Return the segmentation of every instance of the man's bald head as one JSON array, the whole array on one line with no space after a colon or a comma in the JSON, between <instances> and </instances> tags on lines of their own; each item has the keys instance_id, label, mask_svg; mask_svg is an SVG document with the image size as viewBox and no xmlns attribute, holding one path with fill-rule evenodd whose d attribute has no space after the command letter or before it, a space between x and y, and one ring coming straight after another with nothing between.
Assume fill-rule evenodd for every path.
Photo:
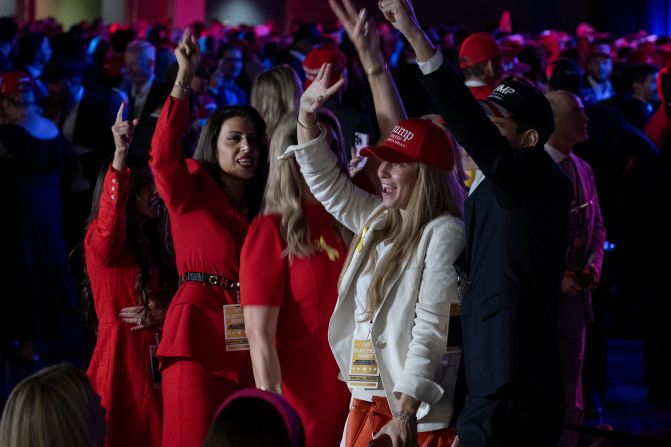
<instances>
[{"instance_id":1,"label":"man's bald head","mask_svg":"<svg viewBox=\"0 0 671 447\"><path fill-rule=\"evenodd\" d=\"M574 145L587 140L587 124L588 120L585 114L584 107L580 98L570 92L562 90L556 90L546 94L554 115L555 123L555 131L549 139L548 144L561 151L566 153L570 151Z\"/></svg>"}]
</instances>

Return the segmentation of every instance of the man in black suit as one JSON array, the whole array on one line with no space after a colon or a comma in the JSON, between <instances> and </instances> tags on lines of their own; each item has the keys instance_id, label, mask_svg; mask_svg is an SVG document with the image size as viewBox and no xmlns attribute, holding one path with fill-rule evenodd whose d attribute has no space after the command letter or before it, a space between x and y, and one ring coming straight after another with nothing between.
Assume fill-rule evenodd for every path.
<instances>
[{"instance_id":1,"label":"man in black suit","mask_svg":"<svg viewBox=\"0 0 671 447\"><path fill-rule=\"evenodd\" d=\"M418 24L409 0L382 0L379 4L386 18L403 33L415 50L423 75L420 79L452 133L475 161L481 171L477 174L465 205L466 248L459 262L462 303L463 357L468 396L458 421L460 446L502 446L521 445L554 446L559 439L563 418L562 382L555 332L560 283L565 263L569 206L573 194L570 181L542 147L554 130L553 112L543 95L530 85L514 80L504 80L482 105L475 100L455 69L435 49Z\"/></svg>"},{"instance_id":2,"label":"man in black suit","mask_svg":"<svg viewBox=\"0 0 671 447\"><path fill-rule=\"evenodd\" d=\"M158 111L162 106L168 96L171 87L161 83L156 79L154 72L156 57L156 48L150 43L139 39L129 43L124 54L125 65L124 70L124 75L127 81L125 88L128 98L128 108L126 120L138 119L138 124L135 130L133 141L129 149L131 152L147 154L150 148L151 141L158 118Z\"/></svg>"}]
</instances>

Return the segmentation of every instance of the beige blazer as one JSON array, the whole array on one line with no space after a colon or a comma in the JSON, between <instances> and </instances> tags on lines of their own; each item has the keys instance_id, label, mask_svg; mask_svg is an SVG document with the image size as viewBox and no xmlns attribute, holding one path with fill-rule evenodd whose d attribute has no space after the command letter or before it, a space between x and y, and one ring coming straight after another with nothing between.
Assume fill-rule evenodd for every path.
<instances>
[{"instance_id":1,"label":"beige blazer","mask_svg":"<svg viewBox=\"0 0 671 447\"><path fill-rule=\"evenodd\" d=\"M399 267L400 274L385 292L384 299L372 326L371 337L379 366L382 382L392 411L396 410L396 403L402 394L411 395L422 402L417 414L419 431L429 431L447 427L453 414L453 399L460 352L446 352L450 306L457 302L457 276L453 264L464 246L463 221L453 216L446 214L431 221L423 231L417 249L411 258ZM347 176L341 172L322 132L317 139L302 145L290 146L282 157L295 155L305 179L312 193L336 219L358 235L366 228L344 273L339 290L339 297L329 325L329 343L343 377L348 377L352 342L355 325L355 299L356 283L374 250L370 235L379 230L385 218L382 200L355 187Z\"/></svg>"}]
</instances>

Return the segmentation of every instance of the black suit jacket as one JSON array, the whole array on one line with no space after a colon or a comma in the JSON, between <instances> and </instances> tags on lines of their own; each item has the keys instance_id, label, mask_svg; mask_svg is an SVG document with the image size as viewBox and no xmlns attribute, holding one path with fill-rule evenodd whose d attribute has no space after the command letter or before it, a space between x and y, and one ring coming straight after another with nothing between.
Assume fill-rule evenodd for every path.
<instances>
[{"instance_id":1,"label":"black suit jacket","mask_svg":"<svg viewBox=\"0 0 671 447\"><path fill-rule=\"evenodd\" d=\"M156 113L163 105L170 92L171 87L160 82L155 78L150 89L137 125L129 151L133 153L148 154L151 146L151 141L158 119L158 113ZM131 96L131 90L129 86L126 90L130 101L134 102Z\"/></svg>"},{"instance_id":2,"label":"black suit jacket","mask_svg":"<svg viewBox=\"0 0 671 447\"><path fill-rule=\"evenodd\" d=\"M436 72L420 77L421 82L455 137L469 153L486 177L468 198L465 205L466 246L459 265L463 282L469 284L462 301L463 353L467 386L470 394L476 396L524 396L553 403L539 412L551 408L561 412L563 398L558 353L555 336L556 310L561 278L564 270L569 205L573 193L569 180L539 145L532 148L514 149L491 122L451 65L446 61ZM561 417L553 411L547 417Z\"/></svg>"}]
</instances>

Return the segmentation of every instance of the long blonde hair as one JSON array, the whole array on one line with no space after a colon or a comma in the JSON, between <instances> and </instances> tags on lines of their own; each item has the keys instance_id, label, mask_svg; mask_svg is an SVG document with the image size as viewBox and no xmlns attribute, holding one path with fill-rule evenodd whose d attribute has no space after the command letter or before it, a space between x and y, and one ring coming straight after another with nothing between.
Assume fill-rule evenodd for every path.
<instances>
[{"instance_id":1,"label":"long blonde hair","mask_svg":"<svg viewBox=\"0 0 671 447\"><path fill-rule=\"evenodd\" d=\"M20 382L10 395L0 421L0 444L4 447L96 447L104 445L104 426L102 420L102 409L89 381L83 372L70 365L64 364L45 368ZM96 409L100 411L99 415L94 414ZM96 418L101 418L98 424Z\"/></svg>"},{"instance_id":2,"label":"long blonde hair","mask_svg":"<svg viewBox=\"0 0 671 447\"><path fill-rule=\"evenodd\" d=\"M297 144L296 124L297 114L289 114L281 118L271 141L269 152L269 175L264 197L262 214L276 214L280 216L280 232L287 245L282 255L290 258L297 257L307 257L313 255L317 248L311 237L309 224L304 217L303 204L309 194L309 190L302 176L297 162L293 156L282 160L277 158L284 153L288 146ZM351 233L333 219L334 228L346 243L351 239Z\"/></svg>"},{"instance_id":3,"label":"long blonde hair","mask_svg":"<svg viewBox=\"0 0 671 447\"><path fill-rule=\"evenodd\" d=\"M413 256L425 227L429 222L446 213L463 220L463 205L465 198L465 192L454 169L449 171L441 170L423 163L416 163L417 177L403 220L399 209L383 209L369 217L365 227L385 212L386 218L381 230L369 233L372 239L370 244L374 247L381 242L387 240L394 242L378 266L377 252L373 249L368 269L372 273L371 282L366 301L365 320L370 319L379 308L390 284L399 273L398 268ZM350 263L356 247L363 235L363 228L352 240L348 256L340 278L340 282Z\"/></svg>"},{"instance_id":4,"label":"long blonde hair","mask_svg":"<svg viewBox=\"0 0 671 447\"><path fill-rule=\"evenodd\" d=\"M270 139L285 115L298 112L300 97L303 91L298 75L289 65L281 65L259 73L254 80L251 91L250 104L259 111L266 123L268 136Z\"/></svg>"}]
</instances>

